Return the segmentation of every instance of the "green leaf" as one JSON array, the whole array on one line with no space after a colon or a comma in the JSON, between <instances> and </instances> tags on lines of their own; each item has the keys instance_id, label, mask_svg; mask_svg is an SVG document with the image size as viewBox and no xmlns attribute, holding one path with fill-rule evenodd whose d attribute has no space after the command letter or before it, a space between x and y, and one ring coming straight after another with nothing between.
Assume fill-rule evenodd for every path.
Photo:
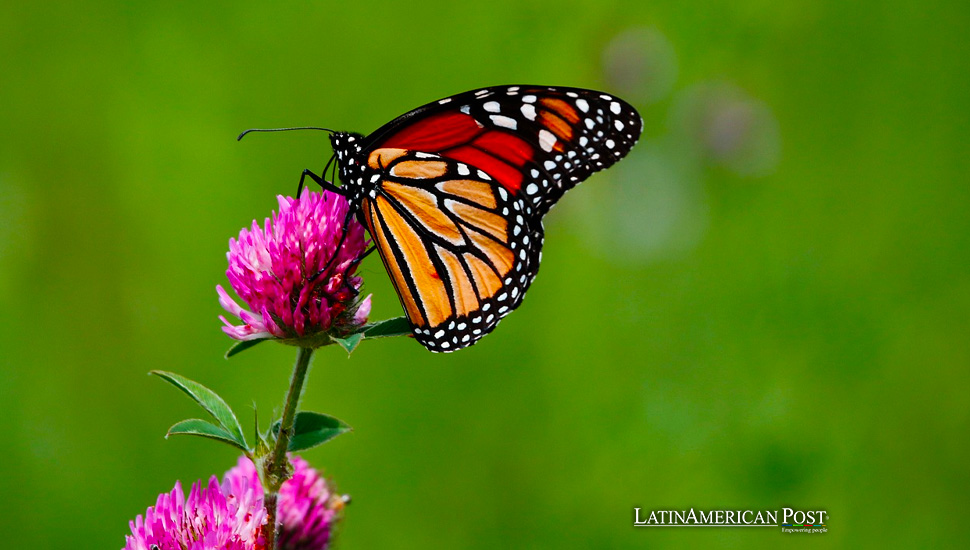
<instances>
[{"instance_id":1,"label":"green leaf","mask_svg":"<svg viewBox=\"0 0 970 550\"><path fill-rule=\"evenodd\" d=\"M271 450L270 444L259 430L258 412L254 401L253 407L254 411L254 426L255 448L253 449L251 459L260 458L269 454Z\"/></svg>"},{"instance_id":2,"label":"green leaf","mask_svg":"<svg viewBox=\"0 0 970 550\"><path fill-rule=\"evenodd\" d=\"M265 341L269 340L269 338L265 338L261 339L240 341L233 345L225 354L225 358L227 359L251 348Z\"/></svg>"},{"instance_id":3,"label":"green leaf","mask_svg":"<svg viewBox=\"0 0 970 550\"><path fill-rule=\"evenodd\" d=\"M172 435L194 435L216 440L229 444L248 453L249 451L244 444L240 444L229 432L207 421L199 419L189 419L180 422L172 426L166 434L166 438Z\"/></svg>"},{"instance_id":4,"label":"green leaf","mask_svg":"<svg viewBox=\"0 0 970 550\"><path fill-rule=\"evenodd\" d=\"M243 449L248 448L242 429L232 410L221 397L211 390L200 384L175 373L160 371L152 371L149 373L160 377L180 389L214 417L218 420L225 432Z\"/></svg>"},{"instance_id":5,"label":"green leaf","mask_svg":"<svg viewBox=\"0 0 970 550\"><path fill-rule=\"evenodd\" d=\"M362 330L365 338L369 339L387 337L392 337L412 334L412 329L406 317L401 317L390 319L367 325Z\"/></svg>"},{"instance_id":6,"label":"green leaf","mask_svg":"<svg viewBox=\"0 0 970 550\"><path fill-rule=\"evenodd\" d=\"M320 413L305 411L297 413L294 419L294 428L288 446L288 451L295 452L309 449L322 444L342 434L352 430L350 426L337 418ZM278 436L281 421L275 421L272 427L273 434Z\"/></svg>"},{"instance_id":7,"label":"green leaf","mask_svg":"<svg viewBox=\"0 0 970 550\"><path fill-rule=\"evenodd\" d=\"M347 351L348 354L352 353L360 343L364 336L363 332L359 332L346 336L345 338L331 337L332 340L336 342Z\"/></svg>"}]
</instances>

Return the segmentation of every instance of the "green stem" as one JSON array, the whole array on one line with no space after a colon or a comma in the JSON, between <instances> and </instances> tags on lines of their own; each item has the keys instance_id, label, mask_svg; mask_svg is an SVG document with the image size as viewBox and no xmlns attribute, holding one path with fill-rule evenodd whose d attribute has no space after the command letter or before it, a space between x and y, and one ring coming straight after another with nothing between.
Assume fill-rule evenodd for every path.
<instances>
[{"instance_id":1,"label":"green stem","mask_svg":"<svg viewBox=\"0 0 970 550\"><path fill-rule=\"evenodd\" d=\"M293 430L295 416L313 352L312 348L300 348L298 353L285 403L278 436L269 461L266 462L264 476L267 482L264 499L267 512L267 523L268 529L266 541L268 549L276 549L276 526L278 491L290 474L286 453Z\"/></svg>"}]
</instances>

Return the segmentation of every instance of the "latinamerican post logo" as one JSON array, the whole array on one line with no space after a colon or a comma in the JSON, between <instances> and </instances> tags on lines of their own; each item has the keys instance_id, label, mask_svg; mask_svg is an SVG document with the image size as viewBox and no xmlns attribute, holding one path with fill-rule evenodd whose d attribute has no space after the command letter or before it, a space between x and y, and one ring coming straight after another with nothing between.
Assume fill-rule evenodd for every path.
<instances>
[{"instance_id":1,"label":"latinamerican post logo","mask_svg":"<svg viewBox=\"0 0 970 550\"><path fill-rule=\"evenodd\" d=\"M824 510L800 510L786 507L779 510L696 510L692 508L685 510L657 510L645 511L640 508L634 508L634 527L769 527L780 528L783 533L827 533L828 512Z\"/></svg>"}]
</instances>

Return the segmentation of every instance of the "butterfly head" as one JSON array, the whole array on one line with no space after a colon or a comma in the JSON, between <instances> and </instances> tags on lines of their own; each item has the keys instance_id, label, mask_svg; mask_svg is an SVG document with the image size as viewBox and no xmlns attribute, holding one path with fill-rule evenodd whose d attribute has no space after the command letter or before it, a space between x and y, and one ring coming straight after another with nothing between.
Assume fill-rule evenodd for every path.
<instances>
[{"instance_id":1,"label":"butterfly head","mask_svg":"<svg viewBox=\"0 0 970 550\"><path fill-rule=\"evenodd\" d=\"M332 146L339 168L339 177L344 186L352 188L355 192L359 192L363 182L362 177L365 166L362 157L364 136L356 133L340 132L334 132L330 136Z\"/></svg>"},{"instance_id":2,"label":"butterfly head","mask_svg":"<svg viewBox=\"0 0 970 550\"><path fill-rule=\"evenodd\" d=\"M344 165L351 164L350 160L358 156L363 149L362 145L364 138L361 134L345 132L334 132L330 137L331 142L334 153L342 169Z\"/></svg>"}]
</instances>

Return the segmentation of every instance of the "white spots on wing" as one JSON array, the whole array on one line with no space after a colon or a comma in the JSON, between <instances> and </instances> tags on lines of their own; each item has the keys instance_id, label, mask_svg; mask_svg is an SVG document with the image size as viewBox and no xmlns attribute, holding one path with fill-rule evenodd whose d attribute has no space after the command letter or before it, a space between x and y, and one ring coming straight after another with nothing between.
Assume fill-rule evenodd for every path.
<instances>
[{"instance_id":1,"label":"white spots on wing","mask_svg":"<svg viewBox=\"0 0 970 550\"><path fill-rule=\"evenodd\" d=\"M547 170L552 170L556 168L556 164L554 161L550 160L546 160L545 162L544 160L544 168Z\"/></svg>"},{"instance_id":2,"label":"white spots on wing","mask_svg":"<svg viewBox=\"0 0 970 550\"><path fill-rule=\"evenodd\" d=\"M470 114L470 107L469 105L465 105L460 108L460 110L461 112L467 115Z\"/></svg>"},{"instance_id":3,"label":"white spots on wing","mask_svg":"<svg viewBox=\"0 0 970 550\"><path fill-rule=\"evenodd\" d=\"M624 127L625 126L623 122L619 120L614 121L614 125L618 131L622 131Z\"/></svg>"},{"instance_id":4,"label":"white spots on wing","mask_svg":"<svg viewBox=\"0 0 970 550\"><path fill-rule=\"evenodd\" d=\"M535 195L538 191L538 186L534 183L530 183L526 188L526 193L530 195Z\"/></svg>"},{"instance_id":5,"label":"white spots on wing","mask_svg":"<svg viewBox=\"0 0 970 550\"><path fill-rule=\"evenodd\" d=\"M473 94L477 97L484 97L488 95L490 95L490 91L486 89L482 89Z\"/></svg>"},{"instance_id":6,"label":"white spots on wing","mask_svg":"<svg viewBox=\"0 0 970 550\"><path fill-rule=\"evenodd\" d=\"M457 170L459 174L463 176L467 176L470 175L470 170L468 166L460 162L457 166Z\"/></svg>"},{"instance_id":7,"label":"white spots on wing","mask_svg":"<svg viewBox=\"0 0 970 550\"><path fill-rule=\"evenodd\" d=\"M606 147L610 149L613 149L615 146L615 142L611 139L607 139L605 143Z\"/></svg>"},{"instance_id":8,"label":"white spots on wing","mask_svg":"<svg viewBox=\"0 0 970 550\"><path fill-rule=\"evenodd\" d=\"M585 147L588 143L588 138L585 136L581 136L579 140L579 142L580 146Z\"/></svg>"},{"instance_id":9,"label":"white spots on wing","mask_svg":"<svg viewBox=\"0 0 970 550\"><path fill-rule=\"evenodd\" d=\"M500 104L496 101L489 101L484 104L483 107L487 112L497 113L501 111Z\"/></svg>"},{"instance_id":10,"label":"white spots on wing","mask_svg":"<svg viewBox=\"0 0 970 550\"><path fill-rule=\"evenodd\" d=\"M584 122L587 129L592 130L594 127L595 123L593 119L591 118L586 118Z\"/></svg>"},{"instance_id":11,"label":"white spots on wing","mask_svg":"<svg viewBox=\"0 0 970 550\"><path fill-rule=\"evenodd\" d=\"M538 170L534 169L531 169L530 172L531 177L534 178L538 178L540 174Z\"/></svg>"},{"instance_id":12,"label":"white spots on wing","mask_svg":"<svg viewBox=\"0 0 970 550\"><path fill-rule=\"evenodd\" d=\"M551 152L556 143L557 140L554 134L544 129L539 131L539 144L541 148L547 152Z\"/></svg>"},{"instance_id":13,"label":"white spots on wing","mask_svg":"<svg viewBox=\"0 0 970 550\"><path fill-rule=\"evenodd\" d=\"M621 113L621 105L617 102L612 102L610 105L610 109L612 113L617 114Z\"/></svg>"},{"instance_id":14,"label":"white spots on wing","mask_svg":"<svg viewBox=\"0 0 970 550\"><path fill-rule=\"evenodd\" d=\"M513 130L517 130L517 122L515 119L502 115L490 115L490 118L495 125Z\"/></svg>"},{"instance_id":15,"label":"white spots on wing","mask_svg":"<svg viewBox=\"0 0 970 550\"><path fill-rule=\"evenodd\" d=\"M536 119L536 112L534 104L524 103L521 107L521 112L528 120L533 121Z\"/></svg>"},{"instance_id":16,"label":"white spots on wing","mask_svg":"<svg viewBox=\"0 0 970 550\"><path fill-rule=\"evenodd\" d=\"M437 339L439 339L443 336L445 335L445 331L442 329L443 330L438 330L438 331L434 333L433 337Z\"/></svg>"},{"instance_id":17,"label":"white spots on wing","mask_svg":"<svg viewBox=\"0 0 970 550\"><path fill-rule=\"evenodd\" d=\"M373 183L377 181L381 178L381 175L379 174L373 174L370 179L370 182Z\"/></svg>"},{"instance_id":18,"label":"white spots on wing","mask_svg":"<svg viewBox=\"0 0 970 550\"><path fill-rule=\"evenodd\" d=\"M589 106L587 101L583 99L577 99L575 103L580 110L585 113L589 111Z\"/></svg>"},{"instance_id":19,"label":"white spots on wing","mask_svg":"<svg viewBox=\"0 0 970 550\"><path fill-rule=\"evenodd\" d=\"M566 95L571 98L574 98L578 97L578 94L574 92L567 92L567 94Z\"/></svg>"},{"instance_id":20,"label":"white spots on wing","mask_svg":"<svg viewBox=\"0 0 970 550\"><path fill-rule=\"evenodd\" d=\"M438 103L441 104L446 104L453 100L452 99L451 97L440 100Z\"/></svg>"},{"instance_id":21,"label":"white spots on wing","mask_svg":"<svg viewBox=\"0 0 970 550\"><path fill-rule=\"evenodd\" d=\"M415 157L420 158L438 158L438 155L430 153L420 152L415 152Z\"/></svg>"},{"instance_id":22,"label":"white spots on wing","mask_svg":"<svg viewBox=\"0 0 970 550\"><path fill-rule=\"evenodd\" d=\"M488 174L481 170L477 170L477 174L480 179L485 181L489 181L492 179L491 178Z\"/></svg>"},{"instance_id":23,"label":"white spots on wing","mask_svg":"<svg viewBox=\"0 0 970 550\"><path fill-rule=\"evenodd\" d=\"M600 97L605 100L610 101L611 101L614 99L610 96L605 94L601 94Z\"/></svg>"},{"instance_id":24,"label":"white spots on wing","mask_svg":"<svg viewBox=\"0 0 970 550\"><path fill-rule=\"evenodd\" d=\"M500 196L503 201L505 201L509 198L507 192L504 187L498 187L498 191Z\"/></svg>"},{"instance_id":25,"label":"white spots on wing","mask_svg":"<svg viewBox=\"0 0 970 550\"><path fill-rule=\"evenodd\" d=\"M527 95L522 98L523 102L528 103L535 103L537 99L535 95Z\"/></svg>"}]
</instances>

